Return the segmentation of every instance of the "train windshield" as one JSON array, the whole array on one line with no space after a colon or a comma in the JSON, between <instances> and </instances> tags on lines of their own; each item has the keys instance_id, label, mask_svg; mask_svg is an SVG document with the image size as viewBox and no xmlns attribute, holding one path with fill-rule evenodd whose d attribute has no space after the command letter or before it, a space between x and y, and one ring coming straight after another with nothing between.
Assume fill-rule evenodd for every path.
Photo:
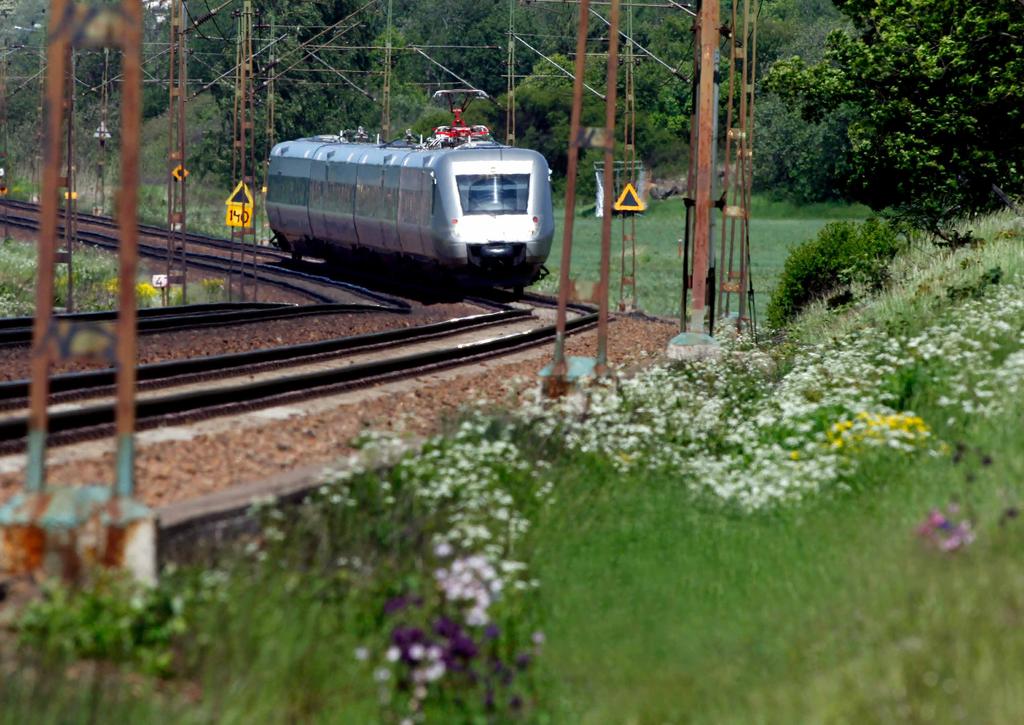
<instances>
[{"instance_id":1,"label":"train windshield","mask_svg":"<svg viewBox=\"0 0 1024 725\"><path fill-rule=\"evenodd\" d=\"M463 213L467 215L476 214L527 214L530 174L480 174L478 175L460 175L456 177Z\"/></svg>"}]
</instances>

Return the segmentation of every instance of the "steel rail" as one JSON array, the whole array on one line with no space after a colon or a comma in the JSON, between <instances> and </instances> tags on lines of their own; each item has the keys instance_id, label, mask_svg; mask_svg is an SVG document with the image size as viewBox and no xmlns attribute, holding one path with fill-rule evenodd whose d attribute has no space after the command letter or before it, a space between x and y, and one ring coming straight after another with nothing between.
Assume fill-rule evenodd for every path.
<instances>
[{"instance_id":1,"label":"steel rail","mask_svg":"<svg viewBox=\"0 0 1024 725\"><path fill-rule=\"evenodd\" d=\"M331 303L297 306L282 303L269 308L222 310L197 313L172 314L144 317L137 322L137 332L141 334L200 329L210 327L288 319L317 315L389 312L408 314L410 309L386 310L377 305L369 305L358 303ZM0 330L0 345L27 345L32 339L32 326ZM116 318L116 311L110 318Z\"/></svg>"},{"instance_id":2,"label":"steel rail","mask_svg":"<svg viewBox=\"0 0 1024 725\"><path fill-rule=\"evenodd\" d=\"M144 308L138 310L139 317L155 317L167 315L192 313L199 314L219 310L253 308L266 308L286 306L286 303L264 302L242 303L203 303L180 306ZM100 311L66 313L55 315L56 318L84 321L99 321L116 319L117 310L102 310ZM0 330L4 330L29 326L35 318L30 316L0 318Z\"/></svg>"},{"instance_id":3,"label":"steel rail","mask_svg":"<svg viewBox=\"0 0 1024 725\"><path fill-rule=\"evenodd\" d=\"M548 325L527 331L446 348L416 353L332 369L275 378L243 385L227 385L137 401L137 428L142 429L152 428L168 422L177 423L252 409L258 405L277 404L308 397L330 394L500 355L548 341L555 336L555 326ZM49 418L50 444L59 444L104 435L114 422L114 405L99 404L72 410L53 412ZM13 453L23 450L28 420L25 415L0 421L0 453ZM597 313L591 313L567 322L567 328L575 331L592 326L597 322Z\"/></svg>"},{"instance_id":4,"label":"steel rail","mask_svg":"<svg viewBox=\"0 0 1024 725\"><path fill-rule=\"evenodd\" d=\"M200 378L218 377L283 365L294 366L308 364L342 352L350 353L426 340L474 329L492 326L531 317L528 310L505 310L499 312L476 315L408 328L400 328L313 342L240 352L164 361L137 366L137 379L142 389L189 383ZM113 386L117 373L113 368L60 374L51 377L51 390L55 401L69 400L73 393L76 397ZM13 409L28 396L28 380L0 381L0 409Z\"/></svg>"},{"instance_id":5,"label":"steel rail","mask_svg":"<svg viewBox=\"0 0 1024 725\"><path fill-rule=\"evenodd\" d=\"M237 244L228 239L221 238L194 232L187 232L186 236L188 242L221 249L237 251ZM84 223L111 229L116 229L116 221L109 217L80 213L78 218ZM140 234L164 239L168 233L166 227L147 224L138 224ZM39 205L31 202L16 200L0 201L0 208L5 204L9 207L35 213L39 212ZM276 249L264 248L259 250L259 254L281 260L291 259L291 255Z\"/></svg>"}]
</instances>

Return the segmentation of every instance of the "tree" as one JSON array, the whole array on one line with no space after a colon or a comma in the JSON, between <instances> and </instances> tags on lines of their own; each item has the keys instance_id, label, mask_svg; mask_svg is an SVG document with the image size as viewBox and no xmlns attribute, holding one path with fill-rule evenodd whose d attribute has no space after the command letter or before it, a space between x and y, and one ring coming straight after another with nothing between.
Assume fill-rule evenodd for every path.
<instances>
[{"instance_id":1,"label":"tree","mask_svg":"<svg viewBox=\"0 0 1024 725\"><path fill-rule=\"evenodd\" d=\"M852 20L853 28L829 34L823 62L808 65L800 56L774 64L767 85L800 108L807 119L815 122L836 113L847 113L849 143L843 181L849 194L877 210L892 208L941 235L945 220L998 206L993 184L1015 194L1024 191L1024 82L1024 8L1015 0L835 0L837 7Z\"/></svg>"}]
</instances>

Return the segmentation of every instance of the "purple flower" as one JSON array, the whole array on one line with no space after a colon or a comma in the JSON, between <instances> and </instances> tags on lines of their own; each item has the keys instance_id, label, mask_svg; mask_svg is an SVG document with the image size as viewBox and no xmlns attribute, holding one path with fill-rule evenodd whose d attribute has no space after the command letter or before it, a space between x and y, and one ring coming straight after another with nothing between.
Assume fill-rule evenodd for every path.
<instances>
[{"instance_id":1,"label":"purple flower","mask_svg":"<svg viewBox=\"0 0 1024 725\"><path fill-rule=\"evenodd\" d=\"M404 596L397 596L388 600L385 604L383 610L385 615L392 615L405 609L409 603L409 599Z\"/></svg>"},{"instance_id":2,"label":"purple flower","mask_svg":"<svg viewBox=\"0 0 1024 725\"><path fill-rule=\"evenodd\" d=\"M479 651L475 643L470 637L460 633L450 640L449 651L454 657L466 660L472 659L477 655Z\"/></svg>"},{"instance_id":3,"label":"purple flower","mask_svg":"<svg viewBox=\"0 0 1024 725\"><path fill-rule=\"evenodd\" d=\"M516 656L515 663L516 667L520 670L524 670L528 668L532 660L532 657L530 653L524 652Z\"/></svg>"},{"instance_id":4,"label":"purple flower","mask_svg":"<svg viewBox=\"0 0 1024 725\"><path fill-rule=\"evenodd\" d=\"M449 639L453 639L461 634L461 629L457 623L446 617L441 617L434 623L434 630L436 634Z\"/></svg>"},{"instance_id":5,"label":"purple flower","mask_svg":"<svg viewBox=\"0 0 1024 725\"><path fill-rule=\"evenodd\" d=\"M497 625L492 623L488 624L484 631L484 637L489 640L493 640L497 638L500 634L500 630Z\"/></svg>"},{"instance_id":6,"label":"purple flower","mask_svg":"<svg viewBox=\"0 0 1024 725\"><path fill-rule=\"evenodd\" d=\"M917 534L942 551L949 552L958 550L973 542L975 537L968 519L956 523L936 509L933 509L925 520L917 528ZM951 516L960 510L954 503L948 508Z\"/></svg>"}]
</instances>

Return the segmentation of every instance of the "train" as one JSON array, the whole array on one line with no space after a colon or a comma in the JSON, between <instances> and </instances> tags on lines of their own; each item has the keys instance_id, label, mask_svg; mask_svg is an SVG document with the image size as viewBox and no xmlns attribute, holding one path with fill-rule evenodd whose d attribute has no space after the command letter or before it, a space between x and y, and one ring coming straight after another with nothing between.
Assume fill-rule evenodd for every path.
<instances>
[{"instance_id":1,"label":"train","mask_svg":"<svg viewBox=\"0 0 1024 725\"><path fill-rule=\"evenodd\" d=\"M365 133L314 136L276 144L271 151L266 193L266 209L275 244L297 258L312 256L335 262L369 256L386 265L442 274L469 284L512 287L520 291L546 273L544 265L550 251L554 225L549 165L539 152L495 143L485 126L466 126L457 107L453 126L439 126L428 140L416 142L409 133L400 141L385 144L367 142Z\"/></svg>"}]
</instances>

